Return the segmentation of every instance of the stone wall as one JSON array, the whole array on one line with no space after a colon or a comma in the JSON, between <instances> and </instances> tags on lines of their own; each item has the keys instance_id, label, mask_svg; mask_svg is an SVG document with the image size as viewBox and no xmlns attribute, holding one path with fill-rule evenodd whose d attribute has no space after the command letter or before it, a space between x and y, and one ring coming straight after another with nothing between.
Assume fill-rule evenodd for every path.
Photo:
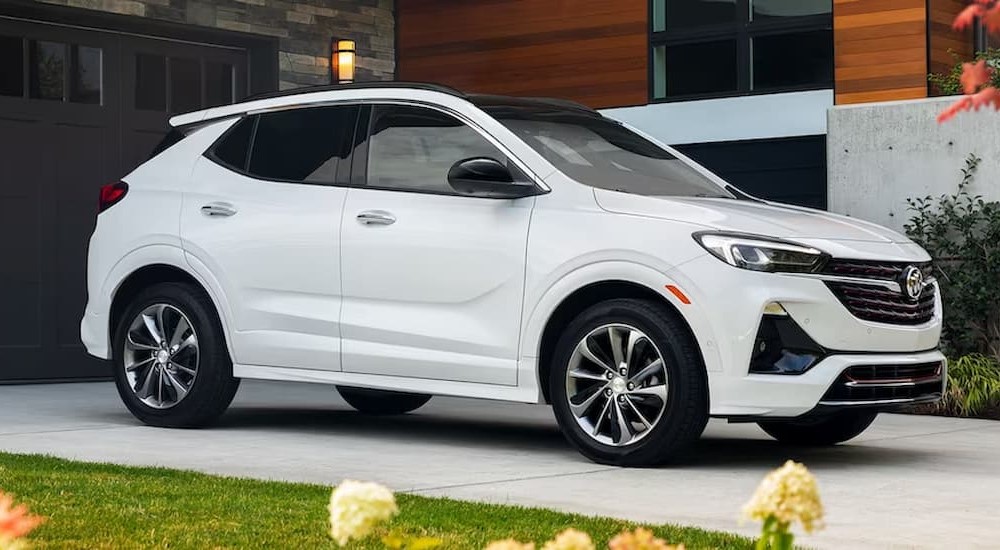
<instances>
[{"instance_id":1,"label":"stone wall","mask_svg":"<svg viewBox=\"0 0 1000 550\"><path fill-rule=\"evenodd\" d=\"M43 2L207 27L275 37L279 37L279 76L281 90L304 85L329 83L329 64L330 42L332 38L355 39L357 50L356 81L392 80L395 66L394 33L394 0L142 0L38 0Z\"/></svg>"},{"instance_id":2,"label":"stone wall","mask_svg":"<svg viewBox=\"0 0 1000 550\"><path fill-rule=\"evenodd\" d=\"M832 211L868 220L900 230L910 217L906 203L906 198L955 193L966 158L972 152L983 159L971 189L988 200L1000 200L1000 114L992 110L960 114L948 122L939 125L934 118L956 98L934 98L928 99L833 107L828 113L828 207Z\"/></svg>"}]
</instances>

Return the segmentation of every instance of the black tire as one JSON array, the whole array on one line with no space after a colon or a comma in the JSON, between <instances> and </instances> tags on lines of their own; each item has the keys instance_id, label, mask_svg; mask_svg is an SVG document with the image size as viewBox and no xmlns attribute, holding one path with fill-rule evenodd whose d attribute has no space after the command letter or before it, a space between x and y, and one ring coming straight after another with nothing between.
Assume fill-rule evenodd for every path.
<instances>
[{"instance_id":1,"label":"black tire","mask_svg":"<svg viewBox=\"0 0 1000 550\"><path fill-rule=\"evenodd\" d=\"M590 460L603 464L640 467L660 465L678 458L684 449L700 437L707 423L709 410L706 374L700 352L682 319L667 305L648 300L632 299L615 299L596 304L583 312L567 325L556 346L548 382L554 413L562 432L571 444ZM644 333L660 352L666 366L667 399L659 419L640 440L618 446L600 442L584 431L571 411L567 391L566 377L574 350L580 341L602 326L619 323L633 327Z\"/></svg>"},{"instance_id":2,"label":"black tire","mask_svg":"<svg viewBox=\"0 0 1000 550\"><path fill-rule=\"evenodd\" d=\"M337 391L347 403L360 412L375 415L397 415L412 412L425 404L431 399L432 395L417 394L362 388L337 386Z\"/></svg>"},{"instance_id":3,"label":"black tire","mask_svg":"<svg viewBox=\"0 0 1000 550\"><path fill-rule=\"evenodd\" d=\"M193 285L172 282L157 284L144 289L134 298L118 321L113 340L113 362L115 383L125 405L136 418L152 426L176 428L189 428L205 426L218 418L229 406L241 382L232 376L232 363L227 349L221 324L211 299L203 290ZM198 358L197 373L186 396L170 408L160 409L144 404L130 386L125 373L125 341L130 323L146 308L156 304L166 304L182 312L197 334Z\"/></svg>"},{"instance_id":4,"label":"black tire","mask_svg":"<svg viewBox=\"0 0 1000 550\"><path fill-rule=\"evenodd\" d=\"M757 422L761 429L779 442L791 445L806 446L829 446L847 441L859 435L867 429L875 419L878 413L871 411L843 411L827 416L795 420L767 421Z\"/></svg>"}]
</instances>

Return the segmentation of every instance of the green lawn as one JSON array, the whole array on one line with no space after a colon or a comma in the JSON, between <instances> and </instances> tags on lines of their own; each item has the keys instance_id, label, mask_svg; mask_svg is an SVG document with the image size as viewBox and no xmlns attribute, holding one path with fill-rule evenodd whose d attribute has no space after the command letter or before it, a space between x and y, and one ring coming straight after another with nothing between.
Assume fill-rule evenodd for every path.
<instances>
[{"instance_id":1,"label":"green lawn","mask_svg":"<svg viewBox=\"0 0 1000 550\"><path fill-rule=\"evenodd\" d=\"M327 507L330 487L228 478L164 469L125 467L67 461L53 458L0 453L0 489L30 506L33 512L49 518L31 537L38 548L120 549L135 548L336 548L327 533ZM511 536L540 544L569 525L590 533L601 548L613 534L635 525L617 520L584 517L537 509L469 503L397 494L401 514L389 525L393 530L442 538L445 548L482 548L488 541ZM683 542L689 548L749 548L749 540L727 534L664 525L651 527L657 535L674 543ZM378 539L373 537L350 548L379 548Z\"/></svg>"}]
</instances>

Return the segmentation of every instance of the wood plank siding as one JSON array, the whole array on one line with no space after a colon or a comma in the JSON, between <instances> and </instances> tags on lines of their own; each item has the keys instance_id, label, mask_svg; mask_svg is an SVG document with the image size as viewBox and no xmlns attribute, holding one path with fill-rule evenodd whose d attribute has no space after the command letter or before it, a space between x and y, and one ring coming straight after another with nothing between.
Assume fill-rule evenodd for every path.
<instances>
[{"instance_id":1,"label":"wood plank siding","mask_svg":"<svg viewBox=\"0 0 1000 550\"><path fill-rule=\"evenodd\" d=\"M397 70L399 80L435 82L452 86L465 91L524 96L548 96L574 100L596 108L645 104L648 100L648 0L474 0L397 0Z\"/></svg>"},{"instance_id":2,"label":"wood plank siding","mask_svg":"<svg viewBox=\"0 0 1000 550\"><path fill-rule=\"evenodd\" d=\"M920 98L927 96L928 51L927 45L928 19L927 0L834 0L835 82L836 104Z\"/></svg>"},{"instance_id":3,"label":"wood plank siding","mask_svg":"<svg viewBox=\"0 0 1000 550\"><path fill-rule=\"evenodd\" d=\"M929 72L943 74L949 72L956 62L956 54L963 62L971 59L974 53L972 31L961 33L952 30L951 26L955 17L968 3L963 0L928 0L928 25L930 54L929 59Z\"/></svg>"}]
</instances>

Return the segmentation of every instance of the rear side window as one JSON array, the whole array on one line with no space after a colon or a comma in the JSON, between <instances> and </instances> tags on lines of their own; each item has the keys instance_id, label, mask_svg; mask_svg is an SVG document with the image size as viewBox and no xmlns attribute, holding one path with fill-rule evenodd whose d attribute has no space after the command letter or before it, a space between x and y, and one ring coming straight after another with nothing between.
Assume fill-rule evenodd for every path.
<instances>
[{"instance_id":1,"label":"rear side window","mask_svg":"<svg viewBox=\"0 0 1000 550\"><path fill-rule=\"evenodd\" d=\"M257 118L254 116L243 119L235 125L221 138L210 154L217 162L239 171L245 171L254 129Z\"/></svg>"},{"instance_id":2,"label":"rear side window","mask_svg":"<svg viewBox=\"0 0 1000 550\"><path fill-rule=\"evenodd\" d=\"M351 152L357 118L360 108L356 106L326 106L313 108L301 108L258 115L247 172L255 178L292 182L340 184L347 184L350 176L349 163L345 161Z\"/></svg>"}]
</instances>

